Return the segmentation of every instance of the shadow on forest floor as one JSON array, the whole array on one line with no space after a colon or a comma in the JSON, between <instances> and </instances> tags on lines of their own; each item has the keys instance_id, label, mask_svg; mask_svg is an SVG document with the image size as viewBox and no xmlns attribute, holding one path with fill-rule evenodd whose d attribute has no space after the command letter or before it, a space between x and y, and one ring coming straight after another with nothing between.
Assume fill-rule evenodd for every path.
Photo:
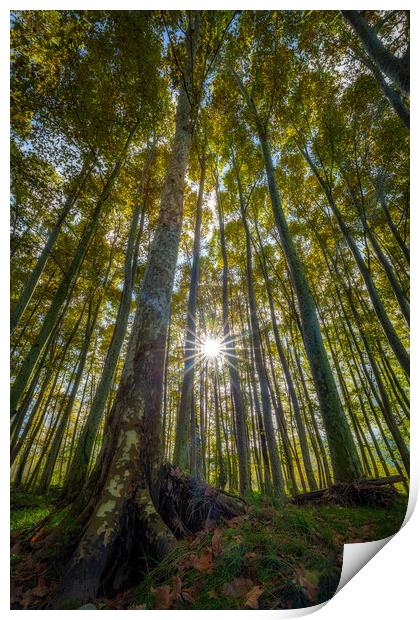
<instances>
[{"instance_id":1,"label":"shadow on forest floor","mask_svg":"<svg viewBox=\"0 0 420 620\"><path fill-rule=\"evenodd\" d=\"M398 531L404 519L406 508L405 498L400 497L387 508L347 507L337 505L273 506L271 500L255 495L249 498L249 507L246 513L218 526L210 531L201 531L180 541L168 557L159 564L155 564L145 557L138 557L138 585L107 598L98 597L95 603L97 609L278 609L312 606L333 597L340 578L344 543L372 541L387 537ZM59 573L52 575L51 566L34 561L27 542L32 529L54 509L54 497L40 497L19 492L12 492L11 528L12 532L11 566L12 570L12 589L11 608L35 609L44 607L46 599L56 585Z\"/></svg>"}]
</instances>

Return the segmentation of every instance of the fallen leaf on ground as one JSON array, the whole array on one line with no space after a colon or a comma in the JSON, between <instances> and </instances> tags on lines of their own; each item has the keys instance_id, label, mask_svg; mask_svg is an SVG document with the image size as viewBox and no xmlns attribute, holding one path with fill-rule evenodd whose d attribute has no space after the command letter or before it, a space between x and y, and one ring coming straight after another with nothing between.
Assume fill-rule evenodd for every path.
<instances>
[{"instance_id":1,"label":"fallen leaf on ground","mask_svg":"<svg viewBox=\"0 0 420 620\"><path fill-rule=\"evenodd\" d=\"M188 603L193 604L194 601L195 589L191 587L190 588L186 588L181 591L181 595L182 600Z\"/></svg>"},{"instance_id":2,"label":"fallen leaf on ground","mask_svg":"<svg viewBox=\"0 0 420 620\"><path fill-rule=\"evenodd\" d=\"M198 556L194 556L191 561L191 567L195 568L201 572L211 572L213 569L213 555L211 551L207 550L202 553L202 554Z\"/></svg>"},{"instance_id":3,"label":"fallen leaf on ground","mask_svg":"<svg viewBox=\"0 0 420 620\"><path fill-rule=\"evenodd\" d=\"M246 597L245 606L248 607L252 609L257 609L259 608L258 601L264 589L257 585L247 592Z\"/></svg>"},{"instance_id":4,"label":"fallen leaf on ground","mask_svg":"<svg viewBox=\"0 0 420 620\"><path fill-rule=\"evenodd\" d=\"M228 521L227 522L228 527L237 527L241 522L244 518L244 516L237 516L235 517L234 517Z\"/></svg>"},{"instance_id":5,"label":"fallen leaf on ground","mask_svg":"<svg viewBox=\"0 0 420 620\"><path fill-rule=\"evenodd\" d=\"M178 597L180 595L182 587L182 582L180 577L179 576L175 576L172 581L173 585L173 593L175 597Z\"/></svg>"},{"instance_id":6,"label":"fallen leaf on ground","mask_svg":"<svg viewBox=\"0 0 420 620\"><path fill-rule=\"evenodd\" d=\"M314 578L304 569L297 569L298 576L297 580L299 584L306 589L309 599L313 601L316 600L318 591L318 583L314 583Z\"/></svg>"},{"instance_id":7,"label":"fallen leaf on ground","mask_svg":"<svg viewBox=\"0 0 420 620\"><path fill-rule=\"evenodd\" d=\"M247 578L243 578L239 577L234 579L230 582L225 584L222 589L222 594L227 597L238 598L242 597L253 587L253 583L251 579Z\"/></svg>"},{"instance_id":8,"label":"fallen leaf on ground","mask_svg":"<svg viewBox=\"0 0 420 620\"><path fill-rule=\"evenodd\" d=\"M175 598L172 590L169 585L164 585L157 588L152 588L151 590L154 595L154 609L166 610L171 608Z\"/></svg>"},{"instance_id":9,"label":"fallen leaf on ground","mask_svg":"<svg viewBox=\"0 0 420 620\"><path fill-rule=\"evenodd\" d=\"M46 585L38 585L37 587L32 590L32 595L42 598L48 595L50 591L50 587Z\"/></svg>"},{"instance_id":10,"label":"fallen leaf on ground","mask_svg":"<svg viewBox=\"0 0 420 620\"><path fill-rule=\"evenodd\" d=\"M223 530L217 527L214 531L211 543L214 555L219 555L222 551L221 541L223 533Z\"/></svg>"}]
</instances>

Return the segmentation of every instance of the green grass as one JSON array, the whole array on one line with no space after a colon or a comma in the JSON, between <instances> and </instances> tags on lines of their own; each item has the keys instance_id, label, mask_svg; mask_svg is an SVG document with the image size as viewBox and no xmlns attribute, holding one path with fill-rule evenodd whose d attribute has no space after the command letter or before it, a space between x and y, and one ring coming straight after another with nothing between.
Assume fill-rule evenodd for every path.
<instances>
[{"instance_id":1,"label":"green grass","mask_svg":"<svg viewBox=\"0 0 420 620\"><path fill-rule=\"evenodd\" d=\"M207 572L191 567L191 560L199 558L211 548L213 532L201 533L198 537L180 541L166 558L158 564L151 562L150 557L138 558L138 586L131 593L127 606L139 606L148 609L155 609L160 587L165 585L174 588L174 579L182 582L182 591L189 592L189 599L176 597L170 608L201 609L243 609L245 605L244 595L234 598L223 592L223 587L238 578L247 579L262 590L258 606L263 609L306 606L326 600L333 595L341 575L341 557L344 543L379 540L397 532L403 521L406 509L406 501L403 497L388 509L350 508L339 506L295 506L290 504L273 506L270 499L255 495L247 498L251 506L249 512L234 525L222 525L221 553L211 558L211 569ZM13 533L28 535L35 526L52 513L49 526L59 522L65 516L65 511L54 512L54 496L42 497L13 490L11 498L11 528ZM67 514L67 527L63 531L63 537L56 549L51 549L51 555L58 554L61 558L62 548L77 526ZM12 571L17 568L21 559L18 552L11 557ZM97 607L107 609L106 599L97 601Z\"/></svg>"},{"instance_id":2,"label":"green grass","mask_svg":"<svg viewBox=\"0 0 420 620\"><path fill-rule=\"evenodd\" d=\"M21 532L32 529L34 527L51 513L54 507L52 502L53 498L50 496L40 496L17 489L11 489L11 505L10 520L11 532Z\"/></svg>"},{"instance_id":3,"label":"green grass","mask_svg":"<svg viewBox=\"0 0 420 620\"><path fill-rule=\"evenodd\" d=\"M390 509L345 508L338 506L299 506L287 505L274 509L262 498L257 498L251 511L236 527L224 527L221 541L222 553L214 558L212 572L208 574L193 568L184 569L181 562L192 555L198 556L211 546L211 533L204 535L198 545L191 547L184 541L180 543L169 558L146 574L141 585L135 592L135 605L143 605L150 610L155 606L156 589L166 584L172 587L174 577L180 577L183 589L193 589L192 603L176 599L171 608L208 609L244 609L244 598L225 597L222 592L223 586L238 577L247 578L264 590L259 600L260 608L273 608L315 604L331 597L336 589L341 573L341 556L344 543L354 541L371 541L386 537L398 531L405 516L406 504L403 500L396 502Z\"/></svg>"}]
</instances>

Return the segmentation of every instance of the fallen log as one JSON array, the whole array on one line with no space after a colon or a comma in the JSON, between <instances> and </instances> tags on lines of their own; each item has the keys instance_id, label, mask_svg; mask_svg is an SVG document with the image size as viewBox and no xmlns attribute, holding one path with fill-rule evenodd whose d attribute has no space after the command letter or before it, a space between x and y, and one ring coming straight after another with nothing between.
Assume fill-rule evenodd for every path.
<instances>
[{"instance_id":1,"label":"fallen log","mask_svg":"<svg viewBox=\"0 0 420 620\"><path fill-rule=\"evenodd\" d=\"M383 478L375 479L361 479L349 482L341 482L333 484L329 487L297 495L289 502L296 505L303 505L311 502L321 504L337 504L351 506L355 506L386 507L398 497L398 493L392 485L400 482L404 482L405 478L400 475L396 475Z\"/></svg>"}]
</instances>

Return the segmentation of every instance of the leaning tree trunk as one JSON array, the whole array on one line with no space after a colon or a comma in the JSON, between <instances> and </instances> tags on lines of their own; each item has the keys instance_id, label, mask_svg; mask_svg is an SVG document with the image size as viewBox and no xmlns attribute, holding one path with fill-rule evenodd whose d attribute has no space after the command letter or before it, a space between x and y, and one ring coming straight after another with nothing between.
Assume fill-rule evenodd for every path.
<instances>
[{"instance_id":1,"label":"leaning tree trunk","mask_svg":"<svg viewBox=\"0 0 420 620\"><path fill-rule=\"evenodd\" d=\"M54 433L52 442L48 449L45 466L39 483L37 487L38 494L44 494L47 492L52 480L55 466L63 440L71 415L76 397L82 377L89 349L92 334L97 318L96 312L92 318L92 297L90 300L82 348L78 360L70 394L65 406L61 413L59 422L56 430Z\"/></svg>"},{"instance_id":2,"label":"leaning tree trunk","mask_svg":"<svg viewBox=\"0 0 420 620\"><path fill-rule=\"evenodd\" d=\"M16 328L32 297L36 287L44 271L45 266L64 222L77 200L89 175L92 165L89 157L83 164L82 169L73 182L67 198L55 224L49 234L47 241L44 246L33 270L25 283L19 298L11 314L10 323L10 329L12 333Z\"/></svg>"},{"instance_id":3,"label":"leaning tree trunk","mask_svg":"<svg viewBox=\"0 0 420 620\"><path fill-rule=\"evenodd\" d=\"M184 180L193 131L191 97L193 56L198 36L200 14L198 12L186 41L187 60L184 72L186 84L180 88L176 116L175 136L162 192L159 216L141 289L121 379L109 420L109 428L113 436L112 442L114 450L104 452L102 467L106 472L103 485L76 551L64 575L55 601L58 605L68 598L84 603L94 599L99 587L105 579L117 586L124 580L130 555L140 536L142 544L158 558L164 556L172 546L174 539L156 511L152 499L155 494L153 483L159 461L160 447L160 416L165 347L170 307L182 222Z\"/></svg>"},{"instance_id":4,"label":"leaning tree trunk","mask_svg":"<svg viewBox=\"0 0 420 620\"><path fill-rule=\"evenodd\" d=\"M202 209L206 169L205 164L205 155L200 160L200 178L197 202L196 217L193 250L193 255L187 311L187 323L184 352L184 373L176 429L173 462L184 470L188 470L191 439L189 431L191 424L191 417L196 417L193 408L194 370L197 359L196 340L196 313L197 297L200 274L200 254Z\"/></svg>"},{"instance_id":5,"label":"leaning tree trunk","mask_svg":"<svg viewBox=\"0 0 420 620\"><path fill-rule=\"evenodd\" d=\"M360 39L366 52L371 60L378 68L382 72L400 89L403 94L409 95L410 89L410 80L409 57L408 51L401 59L390 52L383 44L378 37L374 29L369 25L360 11L341 11L343 15Z\"/></svg>"},{"instance_id":6,"label":"leaning tree trunk","mask_svg":"<svg viewBox=\"0 0 420 620\"><path fill-rule=\"evenodd\" d=\"M23 362L12 386L10 401L11 414L14 415L20 400L24 394L27 384L43 350L56 324L62 307L68 295L70 289L77 277L91 241L97 229L102 211L121 169L124 159L138 127L138 122L130 131L121 154L118 158L109 176L87 224L77 247L75 254L60 283L45 317L40 331L33 342L31 348Z\"/></svg>"},{"instance_id":7,"label":"leaning tree trunk","mask_svg":"<svg viewBox=\"0 0 420 620\"><path fill-rule=\"evenodd\" d=\"M353 438L341 404L337 388L322 338L318 318L303 266L297 254L282 206L276 180L269 143L254 103L238 75L233 71L234 77L252 115L258 134L265 164L268 185L274 217L298 302L304 343L319 401L321 413L326 431L335 481L356 479L360 476L361 468Z\"/></svg>"},{"instance_id":8,"label":"leaning tree trunk","mask_svg":"<svg viewBox=\"0 0 420 620\"><path fill-rule=\"evenodd\" d=\"M64 494L68 500L74 499L87 476L89 464L97 432L100 424L114 376L121 350L126 334L131 305L137 261L138 243L142 232L145 212L144 201L144 188L146 176L151 162L152 152L151 152L143 172L139 198L134 209L127 244L124 266L124 283L115 324L111 340L104 363L102 371L89 412L76 446L75 452L70 465L65 484Z\"/></svg>"},{"instance_id":9,"label":"leaning tree trunk","mask_svg":"<svg viewBox=\"0 0 420 620\"><path fill-rule=\"evenodd\" d=\"M373 308L391 347L402 368L408 377L410 376L410 357L388 316L368 268L362 255L335 201L330 185L322 178L320 173L306 149L302 153L318 182L320 187L324 192L330 207L353 256L367 288Z\"/></svg>"}]
</instances>

